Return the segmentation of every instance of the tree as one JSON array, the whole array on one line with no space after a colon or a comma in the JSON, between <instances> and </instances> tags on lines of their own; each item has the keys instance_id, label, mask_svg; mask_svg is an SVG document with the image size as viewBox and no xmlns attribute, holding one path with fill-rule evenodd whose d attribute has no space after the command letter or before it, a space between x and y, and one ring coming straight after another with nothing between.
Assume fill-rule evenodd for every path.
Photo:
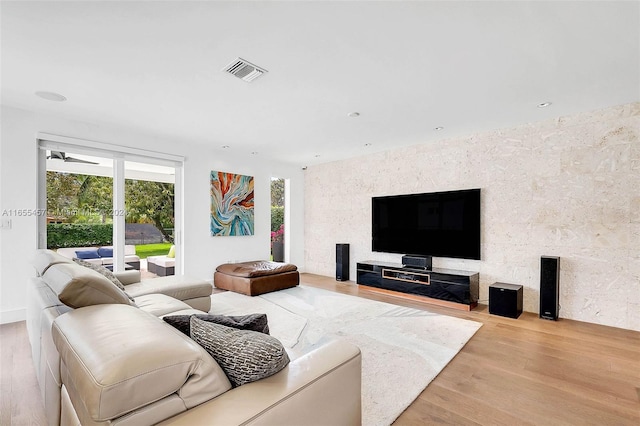
<instances>
[{"instance_id":1,"label":"tree","mask_svg":"<svg viewBox=\"0 0 640 426\"><path fill-rule=\"evenodd\" d=\"M173 242L173 236L166 231L166 228L174 228L174 223L175 201L174 184L169 183L135 180L125 180L125 188L126 218L129 223L153 223L160 231L167 241Z\"/></svg>"},{"instance_id":2,"label":"tree","mask_svg":"<svg viewBox=\"0 0 640 426\"><path fill-rule=\"evenodd\" d=\"M272 178L271 183L271 206L277 206L284 207L284 179L276 179Z\"/></svg>"},{"instance_id":3,"label":"tree","mask_svg":"<svg viewBox=\"0 0 640 426\"><path fill-rule=\"evenodd\" d=\"M284 221L284 207L276 206L271 206L271 232L275 232L280 229L281 225L283 225Z\"/></svg>"},{"instance_id":4,"label":"tree","mask_svg":"<svg viewBox=\"0 0 640 426\"><path fill-rule=\"evenodd\" d=\"M47 171L46 175L47 205L47 215L57 218L68 218L75 215L78 208L78 203L77 194L81 185L80 182L75 174Z\"/></svg>"},{"instance_id":5,"label":"tree","mask_svg":"<svg viewBox=\"0 0 640 426\"><path fill-rule=\"evenodd\" d=\"M278 179L272 178L271 183L271 231L275 232L279 230L283 224L284 220L284 179Z\"/></svg>"},{"instance_id":6,"label":"tree","mask_svg":"<svg viewBox=\"0 0 640 426\"><path fill-rule=\"evenodd\" d=\"M92 213L100 215L101 219L101 223L106 223L107 217L112 217L113 201L113 178L109 177L86 175L77 175L82 179L82 183L79 189L78 196L78 207L90 214L86 215L90 217Z\"/></svg>"},{"instance_id":7,"label":"tree","mask_svg":"<svg viewBox=\"0 0 640 426\"><path fill-rule=\"evenodd\" d=\"M86 215L90 220L92 216L99 215L102 223L106 223L108 218L112 216L113 202L113 178L99 176L52 172L47 172L47 208L49 213L68 219L72 222L78 222ZM166 240L173 242L173 238L166 229L174 227L174 215L175 209L174 184L166 183L126 179L125 184L125 197L126 219L128 223L153 223L160 231ZM78 216L78 212L85 213Z\"/></svg>"}]
</instances>

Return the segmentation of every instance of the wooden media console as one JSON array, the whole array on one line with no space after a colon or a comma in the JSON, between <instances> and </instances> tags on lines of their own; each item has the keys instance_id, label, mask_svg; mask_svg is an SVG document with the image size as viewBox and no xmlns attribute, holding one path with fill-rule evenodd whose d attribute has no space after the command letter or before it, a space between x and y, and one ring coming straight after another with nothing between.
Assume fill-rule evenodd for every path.
<instances>
[{"instance_id":1,"label":"wooden media console","mask_svg":"<svg viewBox=\"0 0 640 426\"><path fill-rule=\"evenodd\" d=\"M477 306L479 287L479 273L473 272L438 268L428 269L423 269L408 267L398 264L373 261L357 262L357 283L372 290L388 294L394 294L400 297L425 301L438 305L465 310L471 310Z\"/></svg>"}]
</instances>

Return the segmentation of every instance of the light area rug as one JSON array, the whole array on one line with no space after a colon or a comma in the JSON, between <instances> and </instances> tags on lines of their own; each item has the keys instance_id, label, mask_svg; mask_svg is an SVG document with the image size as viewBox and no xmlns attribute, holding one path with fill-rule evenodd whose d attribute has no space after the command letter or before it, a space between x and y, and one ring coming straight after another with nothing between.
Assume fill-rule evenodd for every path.
<instances>
[{"instance_id":1,"label":"light area rug","mask_svg":"<svg viewBox=\"0 0 640 426\"><path fill-rule=\"evenodd\" d=\"M239 315L251 313L266 313L271 334L282 342L295 357L308 352L330 340L343 339L357 345L362 353L362 390L363 426L390 425L416 398L459 351L481 326L481 323L342 294L306 286L292 288L255 297L246 296L231 292L213 294L211 313L227 315Z\"/></svg>"}]
</instances>

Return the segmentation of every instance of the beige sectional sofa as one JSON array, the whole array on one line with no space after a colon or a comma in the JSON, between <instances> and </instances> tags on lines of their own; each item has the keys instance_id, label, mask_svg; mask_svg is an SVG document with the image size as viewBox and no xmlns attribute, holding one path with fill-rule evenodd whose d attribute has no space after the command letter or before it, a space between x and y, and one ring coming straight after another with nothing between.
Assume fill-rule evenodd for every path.
<instances>
[{"instance_id":1,"label":"beige sectional sofa","mask_svg":"<svg viewBox=\"0 0 640 426\"><path fill-rule=\"evenodd\" d=\"M341 341L333 341L297 358L290 354L291 362L282 371L264 379L233 388L217 362L199 345L160 319L164 315L203 313L210 309L211 284L182 276L160 278L138 282L134 270L117 275L125 286L123 291L99 273L48 250L39 250L33 261L37 276L30 280L27 325L33 358L48 420L53 425L162 425L317 424L348 425L361 423L360 401L361 359L358 347Z\"/></svg>"}]
</instances>

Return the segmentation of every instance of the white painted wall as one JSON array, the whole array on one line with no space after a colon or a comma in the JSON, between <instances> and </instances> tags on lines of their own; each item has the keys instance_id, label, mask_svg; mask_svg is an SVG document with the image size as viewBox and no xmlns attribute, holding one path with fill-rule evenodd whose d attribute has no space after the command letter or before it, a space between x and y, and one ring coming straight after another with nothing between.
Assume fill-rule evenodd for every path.
<instances>
[{"instance_id":1,"label":"white painted wall","mask_svg":"<svg viewBox=\"0 0 640 426\"><path fill-rule=\"evenodd\" d=\"M442 191L480 187L482 191L482 261L434 258L434 266L480 272L480 299L487 303L489 285L497 281L524 285L524 310L538 313L540 255L561 256L560 293L561 317L640 331L640 103L639 103L460 138L436 141L348 160L309 167L305 177L305 264L308 272L331 276L335 274L335 243L351 243L350 276L355 282L357 261L374 260L401 262L401 255L371 252L371 196Z\"/></svg>"},{"instance_id":2,"label":"white painted wall","mask_svg":"<svg viewBox=\"0 0 640 426\"><path fill-rule=\"evenodd\" d=\"M233 145L233 141L212 142L207 146L140 133L132 129L120 128L103 124L78 122L4 106L1 110L2 127L0 134L0 216L4 210L37 209L36 190L37 185L36 134L42 132L186 156L184 171L184 197L185 201L184 228L185 273L203 279L211 280L216 266L229 260L237 261L261 259L268 259L270 254L270 177L275 176L291 179L291 195L290 261L304 271L303 238L304 229L303 218L304 194L303 173L298 167L267 161L258 156L236 154L220 150L219 146L224 144ZM0 323L17 321L25 318L26 295L25 291L27 278L33 274L29 261L36 246L36 217L0 217L12 221L12 229L0 229ZM209 229L209 176L211 170L216 170L251 175L255 177L255 235L243 237L211 237Z\"/></svg>"}]
</instances>

